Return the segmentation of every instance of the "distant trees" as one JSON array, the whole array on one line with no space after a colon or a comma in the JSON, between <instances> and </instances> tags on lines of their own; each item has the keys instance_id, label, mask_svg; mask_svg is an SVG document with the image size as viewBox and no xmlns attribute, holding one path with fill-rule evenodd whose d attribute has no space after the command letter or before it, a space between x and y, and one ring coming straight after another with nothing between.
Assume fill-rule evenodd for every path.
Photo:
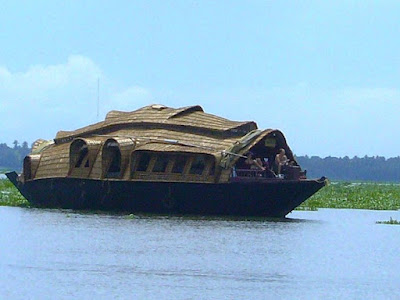
<instances>
[{"instance_id":1,"label":"distant trees","mask_svg":"<svg viewBox=\"0 0 400 300\"><path fill-rule=\"evenodd\" d=\"M21 147L16 139L13 143L13 148L8 147L6 143L0 143L0 169L4 169L21 170L22 168L22 162L25 156L30 153L31 150L26 141L23 142Z\"/></svg>"},{"instance_id":2,"label":"distant trees","mask_svg":"<svg viewBox=\"0 0 400 300\"><path fill-rule=\"evenodd\" d=\"M356 156L352 158L346 156L342 158L332 157L331 156L323 158L316 156L309 157L307 156L298 156L296 159L303 169L307 169L307 177L311 178L325 176L332 180L361 181L400 182L400 156L386 159L385 157L377 156L370 157L366 156L360 158Z\"/></svg>"}]
</instances>

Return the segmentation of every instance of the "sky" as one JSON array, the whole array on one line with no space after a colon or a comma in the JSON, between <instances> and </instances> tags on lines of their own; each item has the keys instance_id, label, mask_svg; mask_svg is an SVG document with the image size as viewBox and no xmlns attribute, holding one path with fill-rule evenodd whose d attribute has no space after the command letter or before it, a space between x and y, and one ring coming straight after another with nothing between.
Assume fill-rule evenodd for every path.
<instances>
[{"instance_id":1,"label":"sky","mask_svg":"<svg viewBox=\"0 0 400 300\"><path fill-rule=\"evenodd\" d=\"M261 129L275 128L283 132L290 147L296 155L350 157L376 156L395 157L400 156L400 2L395 1L190 1L103 1L0 1L0 143L11 145L14 140L32 142L39 138L52 139L59 130L73 130L103 120L109 110L132 111L144 106L157 103L176 108L191 105L201 105L206 112L239 121L254 120Z\"/></svg>"}]
</instances>

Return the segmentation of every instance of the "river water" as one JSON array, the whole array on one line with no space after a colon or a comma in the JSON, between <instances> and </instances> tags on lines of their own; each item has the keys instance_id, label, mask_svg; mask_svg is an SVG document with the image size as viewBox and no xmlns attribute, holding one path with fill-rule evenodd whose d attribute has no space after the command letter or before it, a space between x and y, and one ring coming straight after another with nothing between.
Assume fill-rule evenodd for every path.
<instances>
[{"instance_id":1,"label":"river water","mask_svg":"<svg viewBox=\"0 0 400 300\"><path fill-rule=\"evenodd\" d=\"M259 220L240 220L216 218L193 218L150 216L127 216L104 214L88 214L62 210L29 209L6 207L0 207L0 299L400 299L400 226L375 224L375 222L393 219L400 220L400 211L335 210L326 208L315 212L294 211L284 221Z\"/></svg>"}]
</instances>

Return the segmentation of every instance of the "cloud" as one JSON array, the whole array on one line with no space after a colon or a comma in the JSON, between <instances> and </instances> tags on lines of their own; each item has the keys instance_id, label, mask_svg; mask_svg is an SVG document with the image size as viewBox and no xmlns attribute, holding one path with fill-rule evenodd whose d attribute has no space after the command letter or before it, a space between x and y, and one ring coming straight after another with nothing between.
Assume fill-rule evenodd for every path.
<instances>
[{"instance_id":1,"label":"cloud","mask_svg":"<svg viewBox=\"0 0 400 300\"><path fill-rule=\"evenodd\" d=\"M102 118L108 110L115 109L132 110L132 106L138 107L151 99L151 95L149 91L141 87L134 85L123 90L116 88L100 67L88 57L77 55L71 55L65 63L50 65L35 65L22 72L12 72L5 66L0 66L0 112L2 120L0 142L5 142L9 144L16 139L31 142L38 138L44 138L49 139L53 138L58 130L73 130L95 122ZM97 116L97 100L98 96L97 87L97 80L101 80L100 93L101 115Z\"/></svg>"},{"instance_id":2,"label":"cloud","mask_svg":"<svg viewBox=\"0 0 400 300\"><path fill-rule=\"evenodd\" d=\"M153 98L149 90L139 86L132 86L120 92L118 92L111 96L109 103L106 104L106 111L113 110L131 111L138 108L144 106L149 105Z\"/></svg>"},{"instance_id":3,"label":"cloud","mask_svg":"<svg viewBox=\"0 0 400 300\"><path fill-rule=\"evenodd\" d=\"M59 130L73 130L102 120L108 111L113 110L131 111L153 103L160 103L173 107L177 107L197 104L202 105L206 112L222 116L234 120L255 120L261 128L277 128L283 131L296 154L348 156L356 155L360 156L371 155L397 156L400 147L397 130L399 123L397 113L400 109L400 90L380 87L345 87L329 90L302 83L293 86L254 88L244 86L211 90L181 87L177 90L156 91L133 83L129 86L121 87L105 74L101 67L89 58L81 55L72 55L63 63L51 65L34 65L24 71L12 72L5 66L0 66L0 141L10 144L15 140L32 142L38 138L52 139ZM97 83L100 79L100 91L98 95ZM98 115L97 111L98 96L100 98Z\"/></svg>"},{"instance_id":4,"label":"cloud","mask_svg":"<svg viewBox=\"0 0 400 300\"><path fill-rule=\"evenodd\" d=\"M76 56L70 56L65 64L53 65L48 66L38 65L30 67L27 71L12 73L3 67L0 72L0 96L7 101L17 99L20 104L35 101L42 103L55 103L66 92L71 95L72 88L79 88L81 93L84 88L89 89L96 84L96 78L103 77L102 70L86 57L74 55Z\"/></svg>"}]
</instances>

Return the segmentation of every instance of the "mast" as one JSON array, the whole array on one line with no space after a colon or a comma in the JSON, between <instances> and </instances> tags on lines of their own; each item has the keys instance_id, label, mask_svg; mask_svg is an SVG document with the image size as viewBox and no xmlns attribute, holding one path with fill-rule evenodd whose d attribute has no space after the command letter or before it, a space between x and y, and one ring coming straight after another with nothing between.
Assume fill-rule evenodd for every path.
<instances>
[{"instance_id":1,"label":"mast","mask_svg":"<svg viewBox=\"0 0 400 300\"><path fill-rule=\"evenodd\" d=\"M97 122L99 119L99 77L97 80Z\"/></svg>"}]
</instances>

